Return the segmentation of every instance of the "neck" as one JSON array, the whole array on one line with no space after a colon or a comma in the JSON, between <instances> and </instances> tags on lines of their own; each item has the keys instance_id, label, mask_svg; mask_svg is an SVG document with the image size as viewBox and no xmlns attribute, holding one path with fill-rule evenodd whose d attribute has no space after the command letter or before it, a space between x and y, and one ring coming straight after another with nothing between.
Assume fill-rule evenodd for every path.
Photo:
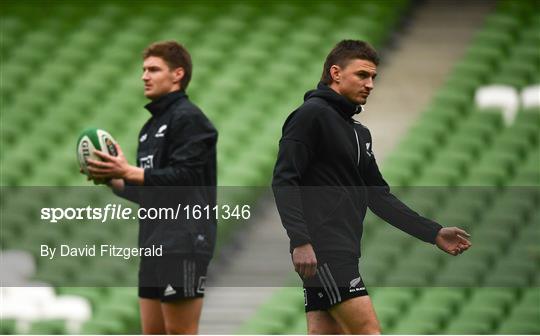
<instances>
[{"instance_id":1,"label":"neck","mask_svg":"<svg viewBox=\"0 0 540 336\"><path fill-rule=\"evenodd\" d=\"M341 95L341 93L338 86L336 82L333 82L327 86L337 93Z\"/></svg>"}]
</instances>

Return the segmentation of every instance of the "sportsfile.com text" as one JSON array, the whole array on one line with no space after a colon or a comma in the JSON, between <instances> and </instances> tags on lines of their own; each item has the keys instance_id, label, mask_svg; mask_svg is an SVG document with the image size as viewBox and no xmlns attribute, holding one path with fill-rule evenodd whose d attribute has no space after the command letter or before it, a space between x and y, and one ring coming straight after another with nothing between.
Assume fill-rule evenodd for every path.
<instances>
[{"instance_id":1,"label":"sportsfile.com text","mask_svg":"<svg viewBox=\"0 0 540 336\"><path fill-rule=\"evenodd\" d=\"M110 220L168 220L185 219L189 220L220 219L229 220L227 219L246 220L251 217L251 210L250 205L217 205L213 206L207 205L188 205L178 204L176 208L171 207L165 208L140 208L135 211L131 208L118 204L109 204L103 207L69 207L65 208L55 207L47 207L41 208L41 214L40 218L51 223L68 220L95 220L103 222Z\"/></svg>"}]
</instances>

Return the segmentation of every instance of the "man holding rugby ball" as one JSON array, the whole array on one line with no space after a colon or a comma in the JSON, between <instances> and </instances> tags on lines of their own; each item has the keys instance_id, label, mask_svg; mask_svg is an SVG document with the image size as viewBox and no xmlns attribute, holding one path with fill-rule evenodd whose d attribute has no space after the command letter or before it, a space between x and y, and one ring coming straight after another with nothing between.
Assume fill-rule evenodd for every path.
<instances>
[{"instance_id":1,"label":"man holding rugby ball","mask_svg":"<svg viewBox=\"0 0 540 336\"><path fill-rule=\"evenodd\" d=\"M95 152L103 161L88 160L89 174L92 179L105 179L116 194L137 203L142 207L169 207L183 204L216 205L216 153L217 131L201 110L189 100L186 91L192 75L192 64L190 54L182 45L173 41L153 43L143 51L143 69L144 95L152 101L144 107L152 114L140 131L137 155L137 166L130 165L118 145L118 156L112 156L102 152ZM142 330L144 334L196 334L201 313L207 267L214 250L216 231L216 220L211 218L195 220L181 218L176 220L140 220L139 247L162 245L164 255L160 257L142 257L139 272L139 290Z\"/></svg>"}]
</instances>

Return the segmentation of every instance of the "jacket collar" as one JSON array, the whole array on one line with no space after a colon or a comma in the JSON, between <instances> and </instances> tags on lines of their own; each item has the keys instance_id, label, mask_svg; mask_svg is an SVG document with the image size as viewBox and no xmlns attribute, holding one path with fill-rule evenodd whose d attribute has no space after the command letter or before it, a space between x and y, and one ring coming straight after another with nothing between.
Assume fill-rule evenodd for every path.
<instances>
[{"instance_id":1,"label":"jacket collar","mask_svg":"<svg viewBox=\"0 0 540 336\"><path fill-rule=\"evenodd\" d=\"M327 101L333 108L337 110L344 119L350 119L354 115L359 113L363 111L362 105L356 105L348 100L343 96L338 93L325 84L319 83L316 90L310 91L306 93L305 98L306 99L317 96Z\"/></svg>"},{"instance_id":2,"label":"jacket collar","mask_svg":"<svg viewBox=\"0 0 540 336\"><path fill-rule=\"evenodd\" d=\"M187 94L182 90L177 90L179 91L174 91L160 97L145 105L145 108L154 116L160 115L170 107L174 102L184 98L187 98Z\"/></svg>"}]
</instances>

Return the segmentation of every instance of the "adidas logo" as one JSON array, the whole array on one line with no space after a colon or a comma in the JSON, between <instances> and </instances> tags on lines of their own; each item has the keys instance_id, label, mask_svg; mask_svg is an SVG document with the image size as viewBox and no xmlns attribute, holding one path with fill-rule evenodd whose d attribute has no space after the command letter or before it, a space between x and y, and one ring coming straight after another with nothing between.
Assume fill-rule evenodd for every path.
<instances>
[{"instance_id":1,"label":"adidas logo","mask_svg":"<svg viewBox=\"0 0 540 336\"><path fill-rule=\"evenodd\" d=\"M175 294L176 294L176 292L169 283L166 288L164 292L164 296L169 296Z\"/></svg>"}]
</instances>

